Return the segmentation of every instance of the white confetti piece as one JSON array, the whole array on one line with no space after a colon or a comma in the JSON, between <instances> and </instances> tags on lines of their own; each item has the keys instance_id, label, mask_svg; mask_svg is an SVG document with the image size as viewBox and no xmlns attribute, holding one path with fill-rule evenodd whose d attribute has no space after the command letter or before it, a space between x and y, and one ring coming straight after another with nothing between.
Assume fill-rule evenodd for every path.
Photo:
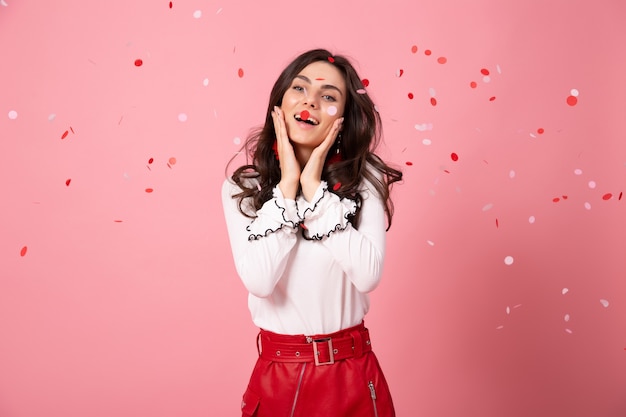
<instances>
[{"instance_id":1,"label":"white confetti piece","mask_svg":"<svg viewBox=\"0 0 626 417\"><path fill-rule=\"evenodd\" d=\"M571 96L577 97L579 96L579 92L578 90L574 88L575 89L571 89L570 92Z\"/></svg>"},{"instance_id":2,"label":"white confetti piece","mask_svg":"<svg viewBox=\"0 0 626 417\"><path fill-rule=\"evenodd\" d=\"M432 143L432 141L430 139L426 138L422 140L422 143L427 146L431 145Z\"/></svg>"},{"instance_id":3,"label":"white confetti piece","mask_svg":"<svg viewBox=\"0 0 626 417\"><path fill-rule=\"evenodd\" d=\"M209 85L209 80L210 79L206 78L203 80L203 84L205 87Z\"/></svg>"},{"instance_id":4,"label":"white confetti piece","mask_svg":"<svg viewBox=\"0 0 626 417\"><path fill-rule=\"evenodd\" d=\"M9 119L14 120L18 117L18 115L17 111L13 110L10 110L8 113L8 115Z\"/></svg>"},{"instance_id":5,"label":"white confetti piece","mask_svg":"<svg viewBox=\"0 0 626 417\"><path fill-rule=\"evenodd\" d=\"M589 202L585 202L584 205L585 209L590 210L591 210L591 204Z\"/></svg>"},{"instance_id":6,"label":"white confetti piece","mask_svg":"<svg viewBox=\"0 0 626 417\"><path fill-rule=\"evenodd\" d=\"M483 205L482 212L487 211L493 208L493 203L489 203L484 206Z\"/></svg>"},{"instance_id":7,"label":"white confetti piece","mask_svg":"<svg viewBox=\"0 0 626 417\"><path fill-rule=\"evenodd\" d=\"M506 309L506 314L509 315L510 315L511 310L509 306L507 306Z\"/></svg>"},{"instance_id":8,"label":"white confetti piece","mask_svg":"<svg viewBox=\"0 0 626 417\"><path fill-rule=\"evenodd\" d=\"M429 93L430 97L435 97L436 93L435 89L431 87L429 89Z\"/></svg>"},{"instance_id":9,"label":"white confetti piece","mask_svg":"<svg viewBox=\"0 0 626 417\"><path fill-rule=\"evenodd\" d=\"M423 131L432 130L432 124L423 123L421 124L415 124L415 129L419 131Z\"/></svg>"},{"instance_id":10,"label":"white confetti piece","mask_svg":"<svg viewBox=\"0 0 626 417\"><path fill-rule=\"evenodd\" d=\"M569 322L570 320L570 316L569 314L565 314L564 319L565 322Z\"/></svg>"},{"instance_id":11,"label":"white confetti piece","mask_svg":"<svg viewBox=\"0 0 626 417\"><path fill-rule=\"evenodd\" d=\"M181 122L186 122L187 120L187 115L184 113L180 113L178 116L178 120Z\"/></svg>"},{"instance_id":12,"label":"white confetti piece","mask_svg":"<svg viewBox=\"0 0 626 417\"><path fill-rule=\"evenodd\" d=\"M562 291L562 295L564 295L568 293L569 291L569 289L567 288L563 288Z\"/></svg>"},{"instance_id":13,"label":"white confetti piece","mask_svg":"<svg viewBox=\"0 0 626 417\"><path fill-rule=\"evenodd\" d=\"M235 137L233 140L233 143L236 145L240 145L241 143L241 139L239 137Z\"/></svg>"},{"instance_id":14,"label":"white confetti piece","mask_svg":"<svg viewBox=\"0 0 626 417\"><path fill-rule=\"evenodd\" d=\"M582 175L583 171L580 169L575 169L574 172L575 175Z\"/></svg>"},{"instance_id":15,"label":"white confetti piece","mask_svg":"<svg viewBox=\"0 0 626 417\"><path fill-rule=\"evenodd\" d=\"M338 110L336 106L332 106L332 105L328 107L327 112L330 116L333 116L337 114Z\"/></svg>"},{"instance_id":16,"label":"white confetti piece","mask_svg":"<svg viewBox=\"0 0 626 417\"><path fill-rule=\"evenodd\" d=\"M216 12L216 14L220 14L222 12L223 8L219 8Z\"/></svg>"},{"instance_id":17,"label":"white confetti piece","mask_svg":"<svg viewBox=\"0 0 626 417\"><path fill-rule=\"evenodd\" d=\"M592 180L588 182L588 184L589 188L594 189L595 189L597 185L595 181Z\"/></svg>"},{"instance_id":18,"label":"white confetti piece","mask_svg":"<svg viewBox=\"0 0 626 417\"><path fill-rule=\"evenodd\" d=\"M52 121L56 118L56 114L52 113L48 116L48 121Z\"/></svg>"},{"instance_id":19,"label":"white confetti piece","mask_svg":"<svg viewBox=\"0 0 626 417\"><path fill-rule=\"evenodd\" d=\"M434 246L435 244L433 241L429 240L427 240L427 244L431 246Z\"/></svg>"},{"instance_id":20,"label":"white confetti piece","mask_svg":"<svg viewBox=\"0 0 626 417\"><path fill-rule=\"evenodd\" d=\"M534 224L536 220L535 216L530 216L528 220L530 224Z\"/></svg>"},{"instance_id":21,"label":"white confetti piece","mask_svg":"<svg viewBox=\"0 0 626 417\"><path fill-rule=\"evenodd\" d=\"M509 266L513 264L514 262L514 258L511 256L506 256L504 259L504 263Z\"/></svg>"},{"instance_id":22,"label":"white confetti piece","mask_svg":"<svg viewBox=\"0 0 626 417\"><path fill-rule=\"evenodd\" d=\"M0 5L5 6L3 7L7 7L9 5L4 1L6 0L0 0Z\"/></svg>"},{"instance_id":23,"label":"white confetti piece","mask_svg":"<svg viewBox=\"0 0 626 417\"><path fill-rule=\"evenodd\" d=\"M571 329L567 328L566 327L565 332L566 332L570 334L572 334L573 333Z\"/></svg>"},{"instance_id":24,"label":"white confetti piece","mask_svg":"<svg viewBox=\"0 0 626 417\"><path fill-rule=\"evenodd\" d=\"M517 173L513 170L510 170L509 174L509 178L511 178L511 179L515 178L516 174Z\"/></svg>"},{"instance_id":25,"label":"white confetti piece","mask_svg":"<svg viewBox=\"0 0 626 417\"><path fill-rule=\"evenodd\" d=\"M605 299L601 299L600 302L603 306L603 307L607 308L609 305L609 301Z\"/></svg>"},{"instance_id":26,"label":"white confetti piece","mask_svg":"<svg viewBox=\"0 0 626 417\"><path fill-rule=\"evenodd\" d=\"M499 75L500 74L503 72L501 72L501 68L499 64L496 65L496 69Z\"/></svg>"},{"instance_id":27,"label":"white confetti piece","mask_svg":"<svg viewBox=\"0 0 626 417\"><path fill-rule=\"evenodd\" d=\"M499 330L503 329L504 326L502 325L500 325L496 327L496 330Z\"/></svg>"},{"instance_id":28,"label":"white confetti piece","mask_svg":"<svg viewBox=\"0 0 626 417\"><path fill-rule=\"evenodd\" d=\"M202 11L200 10L196 10L195 12L194 10L193 17L197 19L198 19L202 17Z\"/></svg>"},{"instance_id":29,"label":"white confetti piece","mask_svg":"<svg viewBox=\"0 0 626 417\"><path fill-rule=\"evenodd\" d=\"M484 76L483 79L482 79L484 83L489 83L491 80L490 76Z\"/></svg>"}]
</instances>

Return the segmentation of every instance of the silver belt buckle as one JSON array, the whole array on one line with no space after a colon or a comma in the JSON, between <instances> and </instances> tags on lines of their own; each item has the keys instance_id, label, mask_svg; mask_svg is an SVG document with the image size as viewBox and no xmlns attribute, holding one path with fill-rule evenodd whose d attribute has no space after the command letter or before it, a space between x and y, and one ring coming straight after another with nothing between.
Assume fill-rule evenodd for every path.
<instances>
[{"instance_id":1,"label":"silver belt buckle","mask_svg":"<svg viewBox=\"0 0 626 417\"><path fill-rule=\"evenodd\" d=\"M331 338L325 338L321 339L316 339L312 341L314 353L314 360L316 366L325 365L329 365L334 364L334 353L333 346ZM329 361L325 362L320 362L319 357L320 353L317 344L319 343L327 343L328 345L329 357Z\"/></svg>"}]
</instances>

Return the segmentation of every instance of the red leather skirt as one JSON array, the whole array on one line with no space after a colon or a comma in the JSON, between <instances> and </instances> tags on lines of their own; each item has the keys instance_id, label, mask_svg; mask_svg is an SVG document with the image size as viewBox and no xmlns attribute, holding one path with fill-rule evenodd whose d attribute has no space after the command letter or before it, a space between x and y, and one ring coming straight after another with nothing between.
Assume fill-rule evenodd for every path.
<instances>
[{"instance_id":1,"label":"red leather skirt","mask_svg":"<svg viewBox=\"0 0 626 417\"><path fill-rule=\"evenodd\" d=\"M242 417L396 417L389 389L377 359L372 351L368 332L362 323L357 326L328 335L302 336L281 335L262 330L259 335L260 354L241 404Z\"/></svg>"}]
</instances>

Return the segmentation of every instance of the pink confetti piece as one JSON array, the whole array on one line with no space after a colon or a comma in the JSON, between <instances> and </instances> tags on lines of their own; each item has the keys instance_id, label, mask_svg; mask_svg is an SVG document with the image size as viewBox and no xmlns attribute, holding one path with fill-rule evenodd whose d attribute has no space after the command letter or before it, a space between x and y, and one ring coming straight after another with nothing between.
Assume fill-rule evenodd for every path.
<instances>
[{"instance_id":1,"label":"pink confetti piece","mask_svg":"<svg viewBox=\"0 0 626 417\"><path fill-rule=\"evenodd\" d=\"M606 201L611 199L613 197L612 193L607 193L602 196L602 199Z\"/></svg>"},{"instance_id":2,"label":"pink confetti piece","mask_svg":"<svg viewBox=\"0 0 626 417\"><path fill-rule=\"evenodd\" d=\"M562 291L562 295L564 295L568 293L569 291L569 289L567 288L563 288Z\"/></svg>"},{"instance_id":3,"label":"pink confetti piece","mask_svg":"<svg viewBox=\"0 0 626 417\"><path fill-rule=\"evenodd\" d=\"M145 191L147 193L152 193L154 191L153 188L146 188Z\"/></svg>"},{"instance_id":4,"label":"pink confetti piece","mask_svg":"<svg viewBox=\"0 0 626 417\"><path fill-rule=\"evenodd\" d=\"M504 259L504 263L508 266L512 265L514 262L514 258L511 256L506 256Z\"/></svg>"},{"instance_id":5,"label":"pink confetti piece","mask_svg":"<svg viewBox=\"0 0 626 417\"><path fill-rule=\"evenodd\" d=\"M142 59L137 59L134 61L134 65L138 67L142 66L143 64L143 63Z\"/></svg>"},{"instance_id":6,"label":"pink confetti piece","mask_svg":"<svg viewBox=\"0 0 626 417\"><path fill-rule=\"evenodd\" d=\"M603 307L608 308L609 306L609 301L605 299L601 299L600 302L603 306Z\"/></svg>"},{"instance_id":7,"label":"pink confetti piece","mask_svg":"<svg viewBox=\"0 0 626 417\"><path fill-rule=\"evenodd\" d=\"M11 120L15 120L18 116L18 115L17 111L13 110L10 110L8 113L8 118Z\"/></svg>"},{"instance_id":8,"label":"pink confetti piece","mask_svg":"<svg viewBox=\"0 0 626 417\"><path fill-rule=\"evenodd\" d=\"M620 192L618 199L618 201L622 199L623 192Z\"/></svg>"},{"instance_id":9,"label":"pink confetti piece","mask_svg":"<svg viewBox=\"0 0 626 417\"><path fill-rule=\"evenodd\" d=\"M23 257L25 256L28 250L27 246L23 246L20 251L20 256Z\"/></svg>"},{"instance_id":10,"label":"pink confetti piece","mask_svg":"<svg viewBox=\"0 0 626 417\"><path fill-rule=\"evenodd\" d=\"M408 98L412 100L414 97L413 93L409 92L407 96L408 96Z\"/></svg>"},{"instance_id":11,"label":"pink confetti piece","mask_svg":"<svg viewBox=\"0 0 626 417\"><path fill-rule=\"evenodd\" d=\"M457 154L453 152L452 154L451 152L451 156L450 154L452 160L456 162L456 160L457 162L459 158Z\"/></svg>"},{"instance_id":12,"label":"pink confetti piece","mask_svg":"<svg viewBox=\"0 0 626 417\"><path fill-rule=\"evenodd\" d=\"M238 71L238 77L241 78L244 76L244 70L241 68L239 68Z\"/></svg>"},{"instance_id":13,"label":"pink confetti piece","mask_svg":"<svg viewBox=\"0 0 626 417\"><path fill-rule=\"evenodd\" d=\"M70 185L71 181L71 179L67 179L65 182L65 185L68 186Z\"/></svg>"},{"instance_id":14,"label":"pink confetti piece","mask_svg":"<svg viewBox=\"0 0 626 417\"><path fill-rule=\"evenodd\" d=\"M337 107L333 106L329 106L327 110L327 113L331 116L332 116L336 115L338 111Z\"/></svg>"},{"instance_id":15,"label":"pink confetti piece","mask_svg":"<svg viewBox=\"0 0 626 417\"><path fill-rule=\"evenodd\" d=\"M441 64L445 64L447 62L447 58L445 57L439 57L437 60L438 63Z\"/></svg>"},{"instance_id":16,"label":"pink confetti piece","mask_svg":"<svg viewBox=\"0 0 626 417\"><path fill-rule=\"evenodd\" d=\"M418 48L417 45L413 45L411 48L411 52L414 54L418 52Z\"/></svg>"},{"instance_id":17,"label":"pink confetti piece","mask_svg":"<svg viewBox=\"0 0 626 417\"><path fill-rule=\"evenodd\" d=\"M365 94L367 93L365 89L358 89L355 91L359 94Z\"/></svg>"},{"instance_id":18,"label":"pink confetti piece","mask_svg":"<svg viewBox=\"0 0 626 417\"><path fill-rule=\"evenodd\" d=\"M310 115L309 111L305 110L303 110L300 114L300 116L302 120L307 120L310 116Z\"/></svg>"}]
</instances>

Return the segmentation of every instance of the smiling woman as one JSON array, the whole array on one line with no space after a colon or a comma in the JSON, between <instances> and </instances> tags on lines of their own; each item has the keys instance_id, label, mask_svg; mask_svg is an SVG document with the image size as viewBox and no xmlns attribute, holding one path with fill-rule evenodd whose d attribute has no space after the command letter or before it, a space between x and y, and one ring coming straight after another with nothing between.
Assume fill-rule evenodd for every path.
<instances>
[{"instance_id":1,"label":"smiling woman","mask_svg":"<svg viewBox=\"0 0 626 417\"><path fill-rule=\"evenodd\" d=\"M253 163L238 168L224 183L222 197L231 246L237 271L249 293L249 306L254 323L259 327L259 357L242 401L243 416L394 416L395 412L387 384L372 348L369 333L362 322L369 308L368 293L379 284L385 252L385 232L390 224L393 211L389 194L391 184L401 179L402 173L388 166L374 152L380 136L380 119L369 96L359 93L364 87L352 65L344 57L331 55L327 50L312 50L299 56L280 75L271 92L265 125L244 144Z\"/></svg>"}]
</instances>

